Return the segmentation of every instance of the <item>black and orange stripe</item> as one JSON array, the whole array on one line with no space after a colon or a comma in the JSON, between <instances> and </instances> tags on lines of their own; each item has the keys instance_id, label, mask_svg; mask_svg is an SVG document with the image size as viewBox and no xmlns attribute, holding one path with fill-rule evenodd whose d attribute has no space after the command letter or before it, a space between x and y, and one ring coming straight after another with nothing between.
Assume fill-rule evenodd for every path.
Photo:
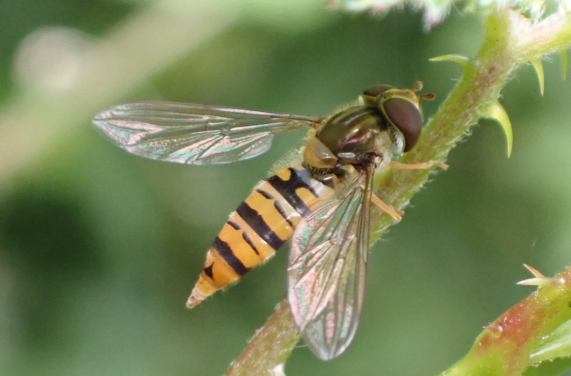
<instances>
[{"instance_id":1,"label":"black and orange stripe","mask_svg":"<svg viewBox=\"0 0 571 376\"><path fill-rule=\"evenodd\" d=\"M311 176L310 172L302 166L281 169L273 176L258 183L237 210L232 212L209 250L198 280L187 302L190 309L218 290L236 281L244 274L271 258L280 247L292 237L295 227L317 201L322 200L332 194L332 189Z\"/></svg>"}]
</instances>

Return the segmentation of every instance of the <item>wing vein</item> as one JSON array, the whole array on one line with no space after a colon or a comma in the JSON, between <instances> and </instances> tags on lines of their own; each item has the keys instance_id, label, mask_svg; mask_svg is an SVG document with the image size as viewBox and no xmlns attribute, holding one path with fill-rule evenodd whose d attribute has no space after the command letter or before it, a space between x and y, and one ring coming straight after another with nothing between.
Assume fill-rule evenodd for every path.
<instances>
[{"instance_id":1,"label":"wing vein","mask_svg":"<svg viewBox=\"0 0 571 376\"><path fill-rule=\"evenodd\" d=\"M130 153L156 160L197 165L229 163L255 157L265 152L270 148L274 135L281 132L308 127L315 127L322 119L307 116L271 113L231 108L170 102L140 102L117 106L101 112L94 117L93 123L105 136Z\"/></svg>"},{"instance_id":2,"label":"wing vein","mask_svg":"<svg viewBox=\"0 0 571 376\"><path fill-rule=\"evenodd\" d=\"M342 353L352 340L356 330L362 306L365 285L366 255L368 245L370 200L373 168L359 172L355 179L347 178L348 183L341 187L336 199L315 208L298 226L294 234L288 271L289 279L288 297L294 318L311 350L319 357L325 360L331 359Z\"/></svg>"}]
</instances>

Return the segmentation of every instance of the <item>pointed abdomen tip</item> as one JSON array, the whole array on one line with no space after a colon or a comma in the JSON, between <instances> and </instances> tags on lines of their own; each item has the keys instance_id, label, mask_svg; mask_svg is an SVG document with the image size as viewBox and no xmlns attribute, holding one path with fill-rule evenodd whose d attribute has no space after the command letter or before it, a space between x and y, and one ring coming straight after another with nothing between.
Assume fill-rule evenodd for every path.
<instances>
[{"instance_id":1,"label":"pointed abdomen tip","mask_svg":"<svg viewBox=\"0 0 571 376\"><path fill-rule=\"evenodd\" d=\"M199 299L193 295L190 295L186 302L186 306L188 309L192 309L198 305L203 301L203 299Z\"/></svg>"}]
</instances>

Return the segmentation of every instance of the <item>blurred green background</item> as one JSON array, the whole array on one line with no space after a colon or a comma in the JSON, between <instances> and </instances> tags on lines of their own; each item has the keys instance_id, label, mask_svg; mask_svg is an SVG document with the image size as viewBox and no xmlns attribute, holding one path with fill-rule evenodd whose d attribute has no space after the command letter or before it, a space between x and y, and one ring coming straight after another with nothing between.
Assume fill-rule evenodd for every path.
<instances>
[{"instance_id":1,"label":"blurred green background","mask_svg":"<svg viewBox=\"0 0 571 376\"><path fill-rule=\"evenodd\" d=\"M275 162L301 143L302 133L279 137L269 153L257 159L221 167L190 167L144 160L124 153L98 135L89 123L94 113L110 105L141 99L168 99L301 114L325 114L357 96L364 88L380 82L410 87L417 78L439 97L424 107L429 118L457 79L460 69L450 64L428 64L428 57L450 53L474 55L481 40L481 19L456 13L429 33L422 32L421 15L405 10L383 18L327 12L320 1L164 1L106 0L10 0L0 1L0 297L0 375L220 375L285 294L287 249L235 286L190 313L183 307L211 242L227 216ZM403 221L375 246L370 257L367 297L358 335L348 352L333 362L321 363L300 343L285 368L289 375L431 375L443 370L465 353L483 326L531 291L514 283L528 276L521 263L528 263L551 275L571 263L571 168L570 84L563 82L558 61L546 64L546 94L541 98L531 67L523 67L504 91L502 100L515 127L514 156L507 160L502 131L486 120L450 155L450 170L437 176L414 200Z\"/></svg>"}]
</instances>

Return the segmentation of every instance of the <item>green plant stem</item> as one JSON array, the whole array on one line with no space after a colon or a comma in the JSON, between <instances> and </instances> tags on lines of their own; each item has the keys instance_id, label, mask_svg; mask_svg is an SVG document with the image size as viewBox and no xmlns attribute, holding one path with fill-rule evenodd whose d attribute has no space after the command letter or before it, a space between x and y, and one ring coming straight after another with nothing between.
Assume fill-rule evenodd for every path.
<instances>
[{"instance_id":1,"label":"green plant stem","mask_svg":"<svg viewBox=\"0 0 571 376\"><path fill-rule=\"evenodd\" d=\"M508 9L500 9L489 14L486 21L484 42L475 58L462 64L463 73L461 78L434 116L428 123L417 146L403 157L401 162L409 163L433 160L445 161L449 153L480 119L488 115L488 109L497 102L501 91L516 69L522 64L568 47L571 43L571 22L568 16L562 13L555 14L540 22L533 23L516 12ZM295 325L284 325L283 320L292 320L291 314L284 314L288 303L284 301L280 307L257 334L253 338L234 362L226 375L237 375L234 369L249 369L266 370L259 375L272 375L270 371L277 365L271 355L275 352L289 353L300 336ZM375 181L376 193L385 201L402 211L413 197L429 179L432 170L399 171L391 170L380 176ZM375 214L373 228L375 234L373 241L377 240L386 229L393 224L392 219L386 215ZM258 335L272 329L267 326L278 326L289 328L287 333L281 333L279 340L266 342ZM262 357L267 357L267 362L260 368L259 358L254 365L250 356L254 351ZM253 345L260 349L252 349Z\"/></svg>"},{"instance_id":2,"label":"green plant stem","mask_svg":"<svg viewBox=\"0 0 571 376\"><path fill-rule=\"evenodd\" d=\"M274 312L265 324L250 341L240 356L236 361L232 362L227 372L228 375L240 376L259 375L279 375L280 367L283 367L293 348L300 338L294 322L287 299L279 303ZM270 369L267 365L271 365Z\"/></svg>"},{"instance_id":3,"label":"green plant stem","mask_svg":"<svg viewBox=\"0 0 571 376\"><path fill-rule=\"evenodd\" d=\"M441 375L443 376L480 375L521 375L530 365L530 354L544 337L561 325L571 319L571 267L552 278L528 297L512 307L487 327L477 338L472 348L466 356Z\"/></svg>"}]
</instances>

